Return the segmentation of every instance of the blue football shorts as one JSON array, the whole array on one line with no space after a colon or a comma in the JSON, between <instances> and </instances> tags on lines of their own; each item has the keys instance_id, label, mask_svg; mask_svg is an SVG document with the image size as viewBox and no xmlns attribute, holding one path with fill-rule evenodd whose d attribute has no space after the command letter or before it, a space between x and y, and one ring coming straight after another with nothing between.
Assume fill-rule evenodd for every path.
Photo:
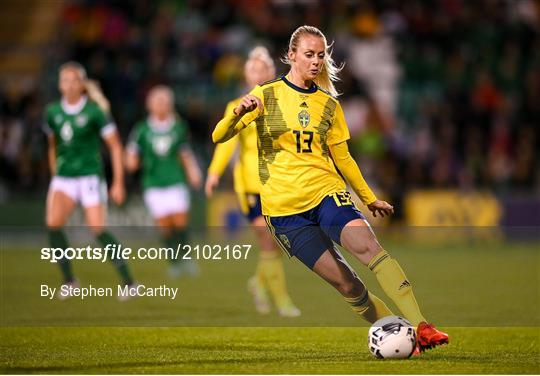
<instances>
[{"instance_id":1,"label":"blue football shorts","mask_svg":"<svg viewBox=\"0 0 540 376\"><path fill-rule=\"evenodd\" d=\"M265 216L267 224L276 241L287 253L290 258L294 256L311 269L324 252L333 247L332 241L341 245L340 236L345 225L351 221L357 219L365 220L364 216L355 206L351 199L350 192L342 191L330 194L323 199L319 205L303 213L283 216Z\"/></svg>"}]
</instances>

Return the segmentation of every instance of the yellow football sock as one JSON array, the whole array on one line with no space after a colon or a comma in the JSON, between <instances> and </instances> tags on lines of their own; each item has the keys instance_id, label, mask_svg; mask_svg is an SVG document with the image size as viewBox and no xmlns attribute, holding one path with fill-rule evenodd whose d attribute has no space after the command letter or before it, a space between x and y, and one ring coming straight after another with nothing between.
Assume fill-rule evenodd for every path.
<instances>
[{"instance_id":1,"label":"yellow football sock","mask_svg":"<svg viewBox=\"0 0 540 376\"><path fill-rule=\"evenodd\" d=\"M373 294L366 290L363 295L355 298L344 298L350 305L353 311L357 313L368 322L373 323L378 320L384 317L388 316L392 316L393 314L383 301Z\"/></svg>"},{"instance_id":2,"label":"yellow football sock","mask_svg":"<svg viewBox=\"0 0 540 376\"><path fill-rule=\"evenodd\" d=\"M416 327L421 321L426 321L421 312L413 292L411 283L408 280L398 262L390 256L384 249L371 260L368 266L375 274L377 279L383 290L395 303L405 317Z\"/></svg>"},{"instance_id":3,"label":"yellow football sock","mask_svg":"<svg viewBox=\"0 0 540 376\"><path fill-rule=\"evenodd\" d=\"M254 275L258 285L261 287L262 287L266 288L265 282L264 271L264 263L261 263L261 258L260 256L256 267L255 275Z\"/></svg>"},{"instance_id":4,"label":"yellow football sock","mask_svg":"<svg viewBox=\"0 0 540 376\"><path fill-rule=\"evenodd\" d=\"M260 255L257 269L257 273L261 275L264 285L269 291L277 307L281 307L284 305L292 303L292 301L287 291L285 276L281 255L279 252L261 252Z\"/></svg>"}]
</instances>

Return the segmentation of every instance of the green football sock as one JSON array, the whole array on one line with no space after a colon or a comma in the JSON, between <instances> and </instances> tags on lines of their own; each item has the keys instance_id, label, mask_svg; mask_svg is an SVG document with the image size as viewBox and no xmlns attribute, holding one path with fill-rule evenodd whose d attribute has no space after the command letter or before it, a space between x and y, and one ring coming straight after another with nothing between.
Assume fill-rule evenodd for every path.
<instances>
[{"instance_id":1,"label":"green football sock","mask_svg":"<svg viewBox=\"0 0 540 376\"><path fill-rule=\"evenodd\" d=\"M65 250L68 246L68 242L64 232L62 229L48 229L49 240L50 248L60 248ZM71 264L69 260L64 258L59 260L58 264L60 268L63 278L63 283L70 283L74 281L74 276L72 271Z\"/></svg>"},{"instance_id":2,"label":"green football sock","mask_svg":"<svg viewBox=\"0 0 540 376\"><path fill-rule=\"evenodd\" d=\"M188 240L188 235L186 230L184 229L175 229L172 236L172 240L173 244L171 247L176 251L180 245L180 251L178 254L178 259L171 259L170 262L174 263L183 261L183 257L187 251L187 248L184 248L184 245L186 245ZM186 252L183 250L186 249Z\"/></svg>"},{"instance_id":3,"label":"green football sock","mask_svg":"<svg viewBox=\"0 0 540 376\"><path fill-rule=\"evenodd\" d=\"M114 266L117 270L121 277L125 285L129 285L133 284L133 280L126 262L122 258L118 257L109 257ZM96 237L104 249L110 244L115 245L121 245L118 241L112 234L107 231L104 231Z\"/></svg>"}]
</instances>

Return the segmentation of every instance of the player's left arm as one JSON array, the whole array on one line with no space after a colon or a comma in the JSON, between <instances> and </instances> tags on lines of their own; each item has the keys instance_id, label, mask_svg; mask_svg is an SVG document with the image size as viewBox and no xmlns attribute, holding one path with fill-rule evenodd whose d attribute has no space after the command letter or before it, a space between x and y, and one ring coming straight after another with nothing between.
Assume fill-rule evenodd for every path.
<instances>
[{"instance_id":1,"label":"player's left arm","mask_svg":"<svg viewBox=\"0 0 540 376\"><path fill-rule=\"evenodd\" d=\"M201 188L202 184L202 176L201 171L194 154L191 149L188 145L183 145L179 151L179 156L182 163L185 169L187 177L189 183L193 188L197 190Z\"/></svg>"},{"instance_id":2,"label":"player's left arm","mask_svg":"<svg viewBox=\"0 0 540 376\"><path fill-rule=\"evenodd\" d=\"M379 200L377 198L366 182L357 164L349 153L347 141L350 137L344 114L341 106L338 101L336 108L332 125L328 133L327 141L332 158L336 166L348 182L354 191L375 217L377 213L382 216L393 214L393 207L385 201Z\"/></svg>"},{"instance_id":3,"label":"player's left arm","mask_svg":"<svg viewBox=\"0 0 540 376\"><path fill-rule=\"evenodd\" d=\"M119 134L116 129L103 136L103 138L110 152L112 169L112 185L110 191L111 198L117 205L121 205L124 202L126 193L124 183L124 173L122 157L123 155L123 149Z\"/></svg>"},{"instance_id":4,"label":"player's left arm","mask_svg":"<svg viewBox=\"0 0 540 376\"><path fill-rule=\"evenodd\" d=\"M382 217L392 214L394 213L393 206L385 201L377 199L375 195L366 182L357 164L349 153L347 142L345 141L341 143L329 146L332 157L337 167L349 183L355 192L372 213L375 218L377 213Z\"/></svg>"},{"instance_id":5,"label":"player's left arm","mask_svg":"<svg viewBox=\"0 0 540 376\"><path fill-rule=\"evenodd\" d=\"M95 120L100 134L108 148L110 153L113 177L110 193L111 198L117 205L121 205L125 199L124 173L122 160L123 154L123 147L115 124L112 118L110 110L110 103L102 91L98 81L88 79L85 82L85 88L88 95L98 106L99 110L95 111Z\"/></svg>"}]
</instances>

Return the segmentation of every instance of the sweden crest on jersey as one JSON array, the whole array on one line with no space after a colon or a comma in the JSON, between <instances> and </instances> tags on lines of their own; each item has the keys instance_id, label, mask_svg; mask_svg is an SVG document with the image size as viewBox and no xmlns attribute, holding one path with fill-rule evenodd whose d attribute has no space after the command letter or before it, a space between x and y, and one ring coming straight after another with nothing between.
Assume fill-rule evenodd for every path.
<instances>
[{"instance_id":1,"label":"sweden crest on jersey","mask_svg":"<svg viewBox=\"0 0 540 376\"><path fill-rule=\"evenodd\" d=\"M298 115L298 119L300 124L302 127L302 128L306 128L309 124L310 120L310 116L308 112L306 110L302 110Z\"/></svg>"}]
</instances>

